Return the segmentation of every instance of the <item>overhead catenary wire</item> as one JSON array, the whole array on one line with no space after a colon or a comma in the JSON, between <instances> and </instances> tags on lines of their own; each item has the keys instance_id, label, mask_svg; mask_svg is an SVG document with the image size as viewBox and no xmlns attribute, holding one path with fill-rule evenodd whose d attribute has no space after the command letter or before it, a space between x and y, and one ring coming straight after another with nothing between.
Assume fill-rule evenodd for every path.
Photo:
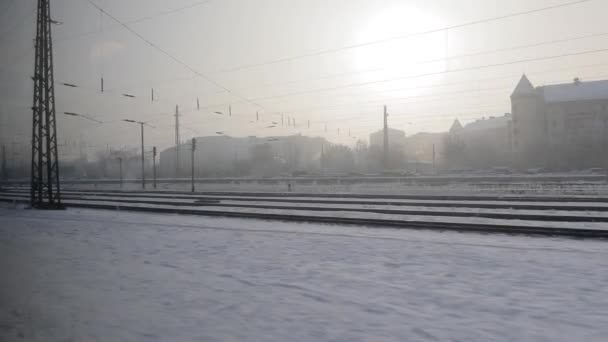
<instances>
[{"instance_id":1,"label":"overhead catenary wire","mask_svg":"<svg viewBox=\"0 0 608 342\"><path fill-rule=\"evenodd\" d=\"M521 74L514 75L485 78L470 80L452 82L436 84L429 86L400 87L392 89L383 90L382 93L393 92L407 90L430 89L434 88L451 86L459 84L465 84L483 82L502 79L508 79L521 76ZM382 100L362 101L355 102L345 105L331 105L312 107L293 109L290 111L297 112L308 112L308 111L356 106L363 104L381 102L387 99ZM608 65L608 63L596 63L586 65L562 68L554 68L543 71L528 73L531 74L540 74L558 71L578 69ZM86 90L98 93L98 89L92 87L88 87L65 82L58 82L62 85ZM220 107L226 105L222 103L220 104L213 104L202 108L205 109ZM103 95L123 97L122 93L111 93L106 91ZM155 100L158 101L173 105L174 101L162 100ZM202 109L201 108L198 98L196 100L198 110Z\"/></svg>"},{"instance_id":2,"label":"overhead catenary wire","mask_svg":"<svg viewBox=\"0 0 608 342\"><path fill-rule=\"evenodd\" d=\"M202 78L208 82L247 103L259 108L264 108L264 107L232 91L228 88L195 69L191 66L151 41L133 29L128 25L118 19L91 0L87 0L90 4L101 11L111 19L119 24L127 30L153 48L169 58L178 64L181 65L196 75Z\"/></svg>"},{"instance_id":3,"label":"overhead catenary wire","mask_svg":"<svg viewBox=\"0 0 608 342\"><path fill-rule=\"evenodd\" d=\"M124 23L128 25L137 24L146 21L154 19L160 17L177 13L200 6L207 4L214 0L204 0L206 1L201 1L188 5L160 12L150 15L126 21ZM62 42L80 38L92 35L98 34L98 31L90 31L88 32L84 32L78 33L64 37L58 37L54 42Z\"/></svg>"},{"instance_id":4,"label":"overhead catenary wire","mask_svg":"<svg viewBox=\"0 0 608 342\"><path fill-rule=\"evenodd\" d=\"M530 48L561 43L571 42L573 41L592 38L608 36L608 32L603 32L601 33L597 33L559 39L552 39L552 40L501 48L494 49L441 57L442 58L434 58L415 62L414 65L417 65L429 63L447 61L461 58L479 56L484 55ZM283 85L330 79L345 76L384 71L390 71L390 68L380 67L361 70L357 70L338 73L312 78L296 80L292 80L281 82L273 82L251 86L235 88L235 90L258 89L261 87L271 87Z\"/></svg>"},{"instance_id":5,"label":"overhead catenary wire","mask_svg":"<svg viewBox=\"0 0 608 342\"><path fill-rule=\"evenodd\" d=\"M551 44L570 41L580 39L602 36L607 35L607 33L597 33L588 35L573 37L562 39L553 40L545 42L541 42L532 44L528 44L512 47L502 48L493 50L477 52L465 54L455 56L451 56L448 58L455 58L471 56L484 54L518 49L531 47L543 45L547 44ZM424 61L426 62L439 61L443 59L433 59L435 60ZM100 14L103 15L103 12L100 11ZM287 96L285 95L276 95L279 96ZM375 72L379 69L374 69ZM333 76L325 76L328 77L334 77ZM103 82L103 76L102 78L102 84ZM245 89L244 87L240 89Z\"/></svg>"},{"instance_id":6,"label":"overhead catenary wire","mask_svg":"<svg viewBox=\"0 0 608 342\"><path fill-rule=\"evenodd\" d=\"M281 95L280 95L278 96L283 96ZM584 2L583 0L582 2Z\"/></svg>"},{"instance_id":7,"label":"overhead catenary wire","mask_svg":"<svg viewBox=\"0 0 608 342\"><path fill-rule=\"evenodd\" d=\"M530 14L558 9L595 1L596 0L577 0L559 4L502 15L475 20L425 31L401 35L367 42L332 48L286 57L264 62L238 66L218 71L220 73L232 72L264 66L278 63L291 62L295 60L311 57L334 53L336 52L370 46L413 37L423 35L472 26L481 24Z\"/></svg>"},{"instance_id":8,"label":"overhead catenary wire","mask_svg":"<svg viewBox=\"0 0 608 342\"><path fill-rule=\"evenodd\" d=\"M322 92L342 89L383 83L438 75L460 72L478 70L503 66L539 61L590 54L604 52L608 52L608 48L604 48L602 49L598 49L548 56L522 59L511 61L459 68L427 73L389 78L365 82L353 83L330 87L294 92L277 95L254 98L253 101L264 101L272 99Z\"/></svg>"},{"instance_id":9,"label":"overhead catenary wire","mask_svg":"<svg viewBox=\"0 0 608 342\"><path fill-rule=\"evenodd\" d=\"M448 57L451 59L492 53L515 50L525 48L540 46L550 44L560 43L565 42L582 39L603 36L608 35L608 33L595 33L597 34L592 34L562 39L557 39L538 43L521 45L513 47L501 48L492 50L470 53L454 56ZM440 61L442 59L435 59L422 62L423 63L436 61ZM152 102L154 102L154 89L152 89ZM197 101L197 107L200 108L200 104L197 96L196 103ZM328 78L332 78L334 76L326 76L318 79ZM101 88L103 93L103 76L102 79L102 84ZM374 69L374 71L378 71L380 69ZM164 101L170 103L174 101ZM179 80L188 80L183 78ZM248 89L246 88L239 88L242 89ZM397 88L400 89L406 89L404 88ZM442 86L441 84L436 86Z\"/></svg>"},{"instance_id":10,"label":"overhead catenary wire","mask_svg":"<svg viewBox=\"0 0 608 342\"><path fill-rule=\"evenodd\" d=\"M387 92L409 90L414 90L422 88L430 88L450 86L461 84L475 83L506 79L517 78L521 77L521 73L517 74L485 78L436 84L428 87L401 87L387 90L382 92ZM297 108L291 108L290 111L301 113L319 110L326 110L339 109L368 104L373 104L391 101L391 99L383 99L381 100L372 100L352 102L348 104L325 105L313 107ZM535 72L528 72L527 75L534 75L552 73L557 71L574 70L585 68L603 66L608 66L608 63L596 63L594 64L590 64L579 66L560 68L553 68L546 70Z\"/></svg>"}]
</instances>

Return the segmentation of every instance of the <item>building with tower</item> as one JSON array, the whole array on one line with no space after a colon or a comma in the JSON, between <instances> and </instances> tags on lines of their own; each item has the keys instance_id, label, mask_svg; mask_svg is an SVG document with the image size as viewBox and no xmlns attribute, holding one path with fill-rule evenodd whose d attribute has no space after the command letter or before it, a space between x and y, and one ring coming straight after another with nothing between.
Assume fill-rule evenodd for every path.
<instances>
[{"instance_id":1,"label":"building with tower","mask_svg":"<svg viewBox=\"0 0 608 342\"><path fill-rule=\"evenodd\" d=\"M572 83L534 87L524 74L511 95L512 113L512 145L515 165L522 167L546 167L558 169L578 169L592 167L601 167L606 165L605 151L608 146L608 80L586 82L576 79Z\"/></svg>"}]
</instances>

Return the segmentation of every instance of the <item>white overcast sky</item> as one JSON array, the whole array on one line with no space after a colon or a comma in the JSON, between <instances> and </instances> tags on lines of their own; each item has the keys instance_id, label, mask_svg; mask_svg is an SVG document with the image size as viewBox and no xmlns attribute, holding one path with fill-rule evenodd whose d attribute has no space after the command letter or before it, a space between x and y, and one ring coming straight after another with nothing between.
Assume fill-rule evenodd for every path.
<instances>
[{"instance_id":1,"label":"white overcast sky","mask_svg":"<svg viewBox=\"0 0 608 342\"><path fill-rule=\"evenodd\" d=\"M51 0L53 18L63 24L53 27L56 82L75 83L79 88L56 87L59 142L86 140L94 146L131 146L139 144L138 127L119 121L126 118L149 122L156 128L146 130L146 144L168 147L174 142L173 113L176 103L182 111L182 139L213 134L218 131L236 136L302 133L352 145L356 137L364 138L382 126L382 104L388 104L391 125L408 133L446 131L455 117L466 123L482 117L510 112L509 96L520 75L525 72L535 85L569 82L575 77L591 80L608 78L608 52L585 52L608 49L608 0L594 0L565 7L353 48L342 48L570 2L565 0L211 0L205 3L193 0L91 0L144 37L227 90L218 87L161 53L93 7L87 0ZM31 116L35 0L0 0L0 89L0 125L3 143L29 141ZM266 128L280 121L280 114L295 118L296 128ZM101 124L61 114L66 111L87 114L105 123ZM232 105L233 117L212 114L228 111L228 104ZM100 77L105 79L105 94L99 92ZM150 103L151 87L156 92L156 102ZM122 97L123 92L137 96L133 98ZM260 112L260 122L255 122L255 112ZM196 110L197 97L202 110Z\"/></svg>"}]
</instances>

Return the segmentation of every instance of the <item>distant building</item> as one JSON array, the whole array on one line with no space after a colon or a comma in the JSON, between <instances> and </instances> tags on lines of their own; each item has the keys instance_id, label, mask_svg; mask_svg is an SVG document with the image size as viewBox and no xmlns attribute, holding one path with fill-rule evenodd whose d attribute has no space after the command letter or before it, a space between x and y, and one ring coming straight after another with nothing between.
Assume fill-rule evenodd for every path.
<instances>
[{"instance_id":1,"label":"distant building","mask_svg":"<svg viewBox=\"0 0 608 342\"><path fill-rule=\"evenodd\" d=\"M403 150L405 146L405 140L406 135L404 131L392 128L388 128L389 143L389 147L397 148ZM370 135L370 146L376 146L383 147L384 141L384 130L380 130L371 134Z\"/></svg>"},{"instance_id":2,"label":"distant building","mask_svg":"<svg viewBox=\"0 0 608 342\"><path fill-rule=\"evenodd\" d=\"M414 162L432 164L433 162L433 151L434 149L436 162L441 163L441 156L444 154L443 149L443 144L446 134L445 132L439 133L420 132L407 137L406 138L406 142L405 151L407 159Z\"/></svg>"},{"instance_id":3,"label":"distant building","mask_svg":"<svg viewBox=\"0 0 608 342\"><path fill-rule=\"evenodd\" d=\"M388 128L388 138L389 146L388 150L389 154L388 161L388 165L389 169L402 169L405 167L406 159L405 153L406 137L405 132L401 130L390 128ZM371 134L370 135L370 153L374 164L378 167L382 164L382 160L384 144L384 130L380 130Z\"/></svg>"},{"instance_id":4,"label":"distant building","mask_svg":"<svg viewBox=\"0 0 608 342\"><path fill-rule=\"evenodd\" d=\"M511 131L512 129L511 114L508 113L501 116L494 116L484 117L475 121L462 126L457 119L450 130L450 134L459 137L467 146L476 147L484 146L497 152L502 154L510 152L512 143Z\"/></svg>"},{"instance_id":5,"label":"distant building","mask_svg":"<svg viewBox=\"0 0 608 342\"><path fill-rule=\"evenodd\" d=\"M534 87L527 77L523 75L511 96L512 110L512 146L518 165L527 167L548 166L558 168L575 168L599 166L605 165L605 151L608 146L608 80L584 82L576 78L572 83Z\"/></svg>"},{"instance_id":6,"label":"distant building","mask_svg":"<svg viewBox=\"0 0 608 342\"><path fill-rule=\"evenodd\" d=\"M489 168L497 166L511 165L512 128L511 115L507 113L501 116L491 116L474 121L463 126L457 118L450 128L444 147L451 155L446 157L448 160L448 167L452 167L460 168L464 167L471 168Z\"/></svg>"},{"instance_id":7,"label":"distant building","mask_svg":"<svg viewBox=\"0 0 608 342\"><path fill-rule=\"evenodd\" d=\"M314 138L297 135L277 137L247 137L211 136L196 138L197 146L195 153L195 177L219 177L253 175L258 176L270 176L302 170L311 171L318 171L322 146L328 144L324 138ZM166 177L174 177L177 171L180 177L189 177L191 170L191 158L190 141L180 144L179 165L177 165L176 147L172 147L160 152L159 157L159 175Z\"/></svg>"}]
</instances>

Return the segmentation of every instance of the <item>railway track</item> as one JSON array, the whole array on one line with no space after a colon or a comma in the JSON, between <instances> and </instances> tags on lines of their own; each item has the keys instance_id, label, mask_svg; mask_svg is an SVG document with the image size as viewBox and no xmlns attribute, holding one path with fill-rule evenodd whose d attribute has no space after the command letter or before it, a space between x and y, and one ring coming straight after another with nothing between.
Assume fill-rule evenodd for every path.
<instances>
[{"instance_id":1,"label":"railway track","mask_svg":"<svg viewBox=\"0 0 608 342\"><path fill-rule=\"evenodd\" d=\"M76 190L68 189L61 192L66 193L126 194L167 195L198 196L231 196L265 198L269 197L278 198L292 197L311 198L338 198L361 199L402 200L429 200L452 201L511 201L516 202L520 201L531 202L566 202L585 203L589 202L598 203L608 203L608 197L592 196L557 196L535 195L524 196L514 195L505 195L501 196L491 195L417 195L373 194L339 193L308 193L286 192L251 192L215 191L195 192L159 190L112 190L80 189ZM26 189L21 188L12 190L11 189L3 190L6 192L23 192L28 193Z\"/></svg>"},{"instance_id":2,"label":"railway track","mask_svg":"<svg viewBox=\"0 0 608 342\"><path fill-rule=\"evenodd\" d=\"M371 213L397 215L410 215L423 216L427 215L441 217L473 217L508 220L546 221L563 222L608 222L608 216L573 215L565 214L557 215L521 213L508 213L461 211L448 210L444 211L432 210L405 210L391 204L387 205L394 208L378 208L386 203L370 202L364 202L365 206L353 207L362 203L327 201L316 202L312 200L299 201L294 199L289 203L308 204L317 204L317 206L303 205L251 204L253 199L249 198L242 202L238 197L230 197L229 199L208 197L202 199L198 197L188 198L188 196L172 197L170 203L161 197L149 196L121 196L126 198L104 194L100 196L73 195L65 194L63 199L72 201L89 202L109 202L125 204L142 204L157 205L162 204L180 207L203 207L207 206L231 208L242 208L309 211L328 212L335 212L339 211L348 212ZM27 194L19 194L13 198L27 199ZM546 206L546 210L560 210L560 207ZM486 209L471 204L466 208L473 208ZM576 208L581 212L586 207L568 207L572 209ZM508 205L500 209L511 209L514 207ZM602 208L604 212L608 212L608 206ZM434 203L434 207L441 206L441 203ZM399 202L400 207L408 203ZM12 197L5 197L8 201ZM538 205L531 208L538 209ZM268 202L275 203L281 200ZM187 198L191 201L183 201ZM267 202L265 198L262 202ZM222 202L227 200L229 203ZM326 205L331 203L333 206Z\"/></svg>"},{"instance_id":3,"label":"railway track","mask_svg":"<svg viewBox=\"0 0 608 342\"><path fill-rule=\"evenodd\" d=\"M530 202L527 198L491 196L389 196L370 195L237 193L219 192L210 193L118 191L79 191L69 190L63 192L64 203L69 207L151 212L293 221L419 229L470 231L497 233L608 238L608 205L601 201L593 203L592 198L576 198L573 202L562 196L559 201L540 203L540 198ZM0 191L0 201L27 204L29 193L23 190ZM469 217L483 222L464 222ZM539 212L530 213L525 210L534 210ZM460 211L464 208L473 210ZM528 203L517 203L522 200Z\"/></svg>"}]
</instances>

